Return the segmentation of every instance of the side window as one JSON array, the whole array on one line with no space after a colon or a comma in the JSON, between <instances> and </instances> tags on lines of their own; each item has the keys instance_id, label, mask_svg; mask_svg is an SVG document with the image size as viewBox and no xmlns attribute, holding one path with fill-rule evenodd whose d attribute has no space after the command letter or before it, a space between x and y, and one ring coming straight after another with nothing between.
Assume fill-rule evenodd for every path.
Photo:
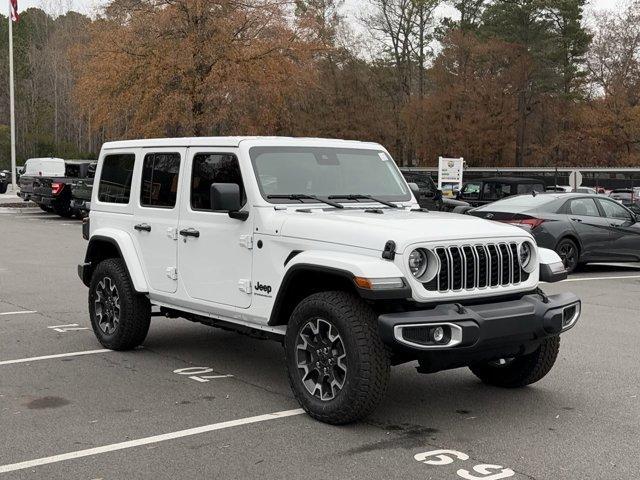
<instances>
[{"instance_id":1,"label":"side window","mask_svg":"<svg viewBox=\"0 0 640 480\"><path fill-rule=\"evenodd\" d=\"M242 204L246 204L246 197L239 165L238 161L235 155L231 154L195 154L193 161L191 184L191 207L195 210L210 210L211 201L210 198L210 188L212 183L234 183L239 185L242 197Z\"/></svg>"},{"instance_id":2,"label":"side window","mask_svg":"<svg viewBox=\"0 0 640 480\"><path fill-rule=\"evenodd\" d=\"M596 217L600 216L600 215L594 200L589 198L584 198L582 199L576 199L571 201L569 206L569 210L572 215L587 216L592 216Z\"/></svg>"},{"instance_id":3,"label":"side window","mask_svg":"<svg viewBox=\"0 0 640 480\"><path fill-rule=\"evenodd\" d=\"M624 220L629 220L631 219L630 215L626 209L620 205L612 201L603 200L599 200L600 203L605 213L606 217L610 218L614 218Z\"/></svg>"},{"instance_id":4,"label":"side window","mask_svg":"<svg viewBox=\"0 0 640 480\"><path fill-rule=\"evenodd\" d=\"M510 195L511 191L511 185L507 184L490 182L485 184L483 190L483 196L484 200L497 200L505 197Z\"/></svg>"},{"instance_id":5,"label":"side window","mask_svg":"<svg viewBox=\"0 0 640 480\"><path fill-rule=\"evenodd\" d=\"M121 204L125 204L129 203L135 156L134 154L117 154L105 156L103 163L98 192L98 199L100 202Z\"/></svg>"},{"instance_id":6,"label":"side window","mask_svg":"<svg viewBox=\"0 0 640 480\"><path fill-rule=\"evenodd\" d=\"M467 183L463 188L462 193L461 191L462 198L469 199L478 199L480 194L480 185L476 183Z\"/></svg>"},{"instance_id":7,"label":"side window","mask_svg":"<svg viewBox=\"0 0 640 480\"><path fill-rule=\"evenodd\" d=\"M172 208L176 205L180 165L180 155L177 153L150 153L145 156L143 163L142 178L140 200L141 205L145 207L164 208Z\"/></svg>"}]
</instances>

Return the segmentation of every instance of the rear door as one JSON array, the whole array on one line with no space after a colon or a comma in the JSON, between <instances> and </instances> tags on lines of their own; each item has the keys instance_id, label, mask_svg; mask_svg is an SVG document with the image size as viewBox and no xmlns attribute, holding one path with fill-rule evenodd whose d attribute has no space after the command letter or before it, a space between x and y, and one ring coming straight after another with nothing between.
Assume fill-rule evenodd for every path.
<instances>
[{"instance_id":1,"label":"rear door","mask_svg":"<svg viewBox=\"0 0 640 480\"><path fill-rule=\"evenodd\" d=\"M147 274L149 285L152 290L169 293L175 293L177 289L177 231L179 212L177 199L179 194L181 173L183 168L186 149L182 148L142 149L143 158L138 197L135 201L133 235L138 253Z\"/></svg>"},{"instance_id":2,"label":"rear door","mask_svg":"<svg viewBox=\"0 0 640 480\"><path fill-rule=\"evenodd\" d=\"M585 260L602 258L607 256L608 244L610 236L609 231L609 222L601 214L593 198L586 197L584 198L577 198L570 200L566 206L566 213L581 243L581 258Z\"/></svg>"},{"instance_id":3,"label":"rear door","mask_svg":"<svg viewBox=\"0 0 640 480\"><path fill-rule=\"evenodd\" d=\"M614 201L606 199L597 199L606 218L609 231L609 257L613 260L619 259L624 260L636 260L640 259L640 225L633 214L621 205Z\"/></svg>"}]
</instances>

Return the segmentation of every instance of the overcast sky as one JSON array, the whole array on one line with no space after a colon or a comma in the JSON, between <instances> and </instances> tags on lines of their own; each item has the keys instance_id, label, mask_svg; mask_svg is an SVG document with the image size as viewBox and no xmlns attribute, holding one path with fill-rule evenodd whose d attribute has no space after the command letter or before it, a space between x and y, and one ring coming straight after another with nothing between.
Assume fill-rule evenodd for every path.
<instances>
[{"instance_id":1,"label":"overcast sky","mask_svg":"<svg viewBox=\"0 0 640 480\"><path fill-rule=\"evenodd\" d=\"M105 3L105 0L18 0L19 10L20 11L32 6L39 7L53 14L58 14L63 13L69 10L74 10L89 15L93 14L99 7ZM605 9L613 9L617 8L626 0L590 0L588 9L591 11ZM350 17L354 17L360 6L364 0L345 0L345 4L346 10ZM8 11L8 0L4 0L1 11L6 15ZM446 7L441 9L444 13L449 11Z\"/></svg>"}]
</instances>

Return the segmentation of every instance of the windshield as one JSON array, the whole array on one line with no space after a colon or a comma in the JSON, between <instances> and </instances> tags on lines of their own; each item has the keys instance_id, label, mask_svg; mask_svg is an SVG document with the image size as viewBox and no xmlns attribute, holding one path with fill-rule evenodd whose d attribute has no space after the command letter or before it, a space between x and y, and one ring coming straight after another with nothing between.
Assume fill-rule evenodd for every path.
<instances>
[{"instance_id":1,"label":"windshield","mask_svg":"<svg viewBox=\"0 0 640 480\"><path fill-rule=\"evenodd\" d=\"M275 199L268 196L304 194L322 197L348 195L367 195L388 201L409 201L411 196L403 178L392 159L385 152L376 150L309 147L254 147L250 151L254 171L263 197L272 203L291 203L291 199ZM314 199L300 199L300 201L314 202ZM348 198L340 201L347 202Z\"/></svg>"}]
</instances>

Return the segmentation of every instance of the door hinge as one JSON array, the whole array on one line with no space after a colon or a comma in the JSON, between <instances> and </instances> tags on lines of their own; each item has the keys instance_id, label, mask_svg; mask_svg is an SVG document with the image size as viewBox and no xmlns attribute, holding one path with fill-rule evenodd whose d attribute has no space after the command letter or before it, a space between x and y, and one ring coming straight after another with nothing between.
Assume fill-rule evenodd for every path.
<instances>
[{"instance_id":1,"label":"door hinge","mask_svg":"<svg viewBox=\"0 0 640 480\"><path fill-rule=\"evenodd\" d=\"M252 290L252 288L251 281L247 279L243 279L239 280L238 285L239 290L247 294L251 294Z\"/></svg>"},{"instance_id":2,"label":"door hinge","mask_svg":"<svg viewBox=\"0 0 640 480\"><path fill-rule=\"evenodd\" d=\"M239 244L244 247L250 250L253 248L253 239L252 235L241 235L239 239Z\"/></svg>"},{"instance_id":3,"label":"door hinge","mask_svg":"<svg viewBox=\"0 0 640 480\"><path fill-rule=\"evenodd\" d=\"M167 235L170 239L174 240L178 240L178 232L177 228L169 227L167 229Z\"/></svg>"},{"instance_id":4,"label":"door hinge","mask_svg":"<svg viewBox=\"0 0 640 480\"><path fill-rule=\"evenodd\" d=\"M177 280L178 276L177 268L175 267L168 267L166 270L166 276L172 280Z\"/></svg>"}]
</instances>

